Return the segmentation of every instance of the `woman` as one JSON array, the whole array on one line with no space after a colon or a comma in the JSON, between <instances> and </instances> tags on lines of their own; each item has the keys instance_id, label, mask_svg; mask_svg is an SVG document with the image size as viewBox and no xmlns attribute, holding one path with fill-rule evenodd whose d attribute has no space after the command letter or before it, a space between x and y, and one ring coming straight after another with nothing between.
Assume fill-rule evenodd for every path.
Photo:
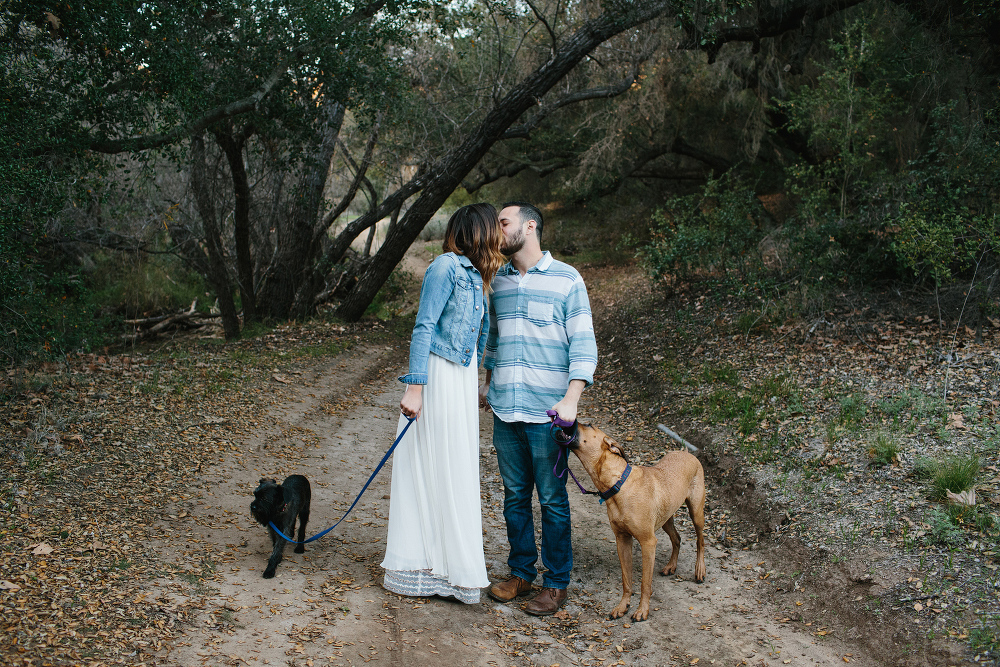
<instances>
[{"instance_id":1,"label":"woman","mask_svg":"<svg viewBox=\"0 0 1000 667\"><path fill-rule=\"evenodd\" d=\"M483 552L479 467L478 367L482 359L489 326L487 291L495 273L506 262L500 250L503 236L495 208L487 203L464 206L449 218L442 254L426 270L410 346L409 373L399 379L408 385L400 402L399 432L407 423L406 416L416 418L395 451L392 474L387 547L382 566L385 570L384 588L401 595L453 597L468 604L479 603L480 589L489 585Z\"/></svg>"}]
</instances>

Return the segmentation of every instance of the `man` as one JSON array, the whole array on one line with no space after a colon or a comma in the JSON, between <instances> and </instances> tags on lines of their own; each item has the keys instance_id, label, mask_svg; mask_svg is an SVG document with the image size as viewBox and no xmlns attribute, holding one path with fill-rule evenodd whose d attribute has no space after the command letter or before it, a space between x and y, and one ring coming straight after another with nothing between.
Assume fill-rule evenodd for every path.
<instances>
[{"instance_id":1,"label":"man","mask_svg":"<svg viewBox=\"0 0 1000 667\"><path fill-rule=\"evenodd\" d=\"M572 565L571 525L565 474L561 479L552 472L560 449L551 436L548 409L554 409L564 421L575 421L581 392L592 383L598 357L589 301L583 279L573 267L553 259L550 253L541 251L542 214L528 202L512 202L504 205L499 215L505 239L502 251L511 258L492 281L490 328L484 359L487 380L480 388L480 403L494 412L494 442L505 490L504 512L509 546L510 579L493 584L487 592L494 599L505 603L531 591L531 583L535 578L538 553L535 543L532 510L533 488L537 488L541 508L542 530L541 558L545 570L543 590L523 607L527 613L540 616L553 614L565 604Z\"/></svg>"}]
</instances>

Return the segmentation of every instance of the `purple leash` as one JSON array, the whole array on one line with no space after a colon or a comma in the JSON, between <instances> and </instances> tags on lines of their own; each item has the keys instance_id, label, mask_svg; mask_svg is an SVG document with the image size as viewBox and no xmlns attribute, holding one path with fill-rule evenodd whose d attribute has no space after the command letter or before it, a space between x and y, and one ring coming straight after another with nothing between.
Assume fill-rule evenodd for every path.
<instances>
[{"instance_id":1,"label":"purple leash","mask_svg":"<svg viewBox=\"0 0 1000 667\"><path fill-rule=\"evenodd\" d=\"M557 472L558 464L563 453L577 440L578 434L576 421L570 422L563 420L555 410L548 410L547 415L553 420L549 430L553 440L559 445L560 450L553 468L553 474L558 478L563 479L567 471L583 494L590 494L599 495L601 503L617 494L630 475L631 467L626 458L626 467L621 476L613 486L604 492L586 490L577 479L568 464L568 451L565 470L561 474Z\"/></svg>"},{"instance_id":2,"label":"purple leash","mask_svg":"<svg viewBox=\"0 0 1000 667\"><path fill-rule=\"evenodd\" d=\"M560 449L552 472L557 478L564 479L567 471L583 494L598 494L598 492L585 489L575 476L568 464L568 449L577 439L576 421L569 422L562 419L555 410L549 410L545 413L551 418L550 433L554 441L559 445ZM567 452L565 468L562 473L557 472L558 465L564 452Z\"/></svg>"}]
</instances>

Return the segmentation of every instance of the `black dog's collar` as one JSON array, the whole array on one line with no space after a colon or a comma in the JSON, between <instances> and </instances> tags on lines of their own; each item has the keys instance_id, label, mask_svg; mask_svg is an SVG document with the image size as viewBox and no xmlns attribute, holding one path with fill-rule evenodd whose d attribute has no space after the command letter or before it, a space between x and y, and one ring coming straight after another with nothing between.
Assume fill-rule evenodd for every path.
<instances>
[{"instance_id":1,"label":"black dog's collar","mask_svg":"<svg viewBox=\"0 0 1000 667\"><path fill-rule=\"evenodd\" d=\"M629 476L631 471L631 465L627 463L626 467L619 479L611 488L599 494L602 500L606 500L617 494Z\"/></svg>"}]
</instances>

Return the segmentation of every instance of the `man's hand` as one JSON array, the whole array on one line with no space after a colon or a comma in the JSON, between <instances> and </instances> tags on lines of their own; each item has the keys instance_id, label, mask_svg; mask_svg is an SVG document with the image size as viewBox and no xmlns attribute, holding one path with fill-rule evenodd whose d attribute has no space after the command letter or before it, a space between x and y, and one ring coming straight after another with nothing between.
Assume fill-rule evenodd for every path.
<instances>
[{"instance_id":1,"label":"man's hand","mask_svg":"<svg viewBox=\"0 0 1000 667\"><path fill-rule=\"evenodd\" d=\"M491 409L488 401L488 394L491 383L492 373L492 369L487 369L485 372L485 380L479 387L478 391L479 397L479 405L484 411L488 411Z\"/></svg>"},{"instance_id":2,"label":"man's hand","mask_svg":"<svg viewBox=\"0 0 1000 667\"><path fill-rule=\"evenodd\" d=\"M423 385L415 384L409 384L400 403L400 410L405 417L419 418L422 407L422 389Z\"/></svg>"},{"instance_id":3,"label":"man's hand","mask_svg":"<svg viewBox=\"0 0 1000 667\"><path fill-rule=\"evenodd\" d=\"M490 406L488 400L488 394L491 382L487 381L482 384L478 387L479 406L486 411L490 410Z\"/></svg>"},{"instance_id":4,"label":"man's hand","mask_svg":"<svg viewBox=\"0 0 1000 667\"><path fill-rule=\"evenodd\" d=\"M571 422L576 420L579 400L586 385L584 381L580 380L571 380L568 389L564 398L552 407L558 414L562 420Z\"/></svg>"}]
</instances>

